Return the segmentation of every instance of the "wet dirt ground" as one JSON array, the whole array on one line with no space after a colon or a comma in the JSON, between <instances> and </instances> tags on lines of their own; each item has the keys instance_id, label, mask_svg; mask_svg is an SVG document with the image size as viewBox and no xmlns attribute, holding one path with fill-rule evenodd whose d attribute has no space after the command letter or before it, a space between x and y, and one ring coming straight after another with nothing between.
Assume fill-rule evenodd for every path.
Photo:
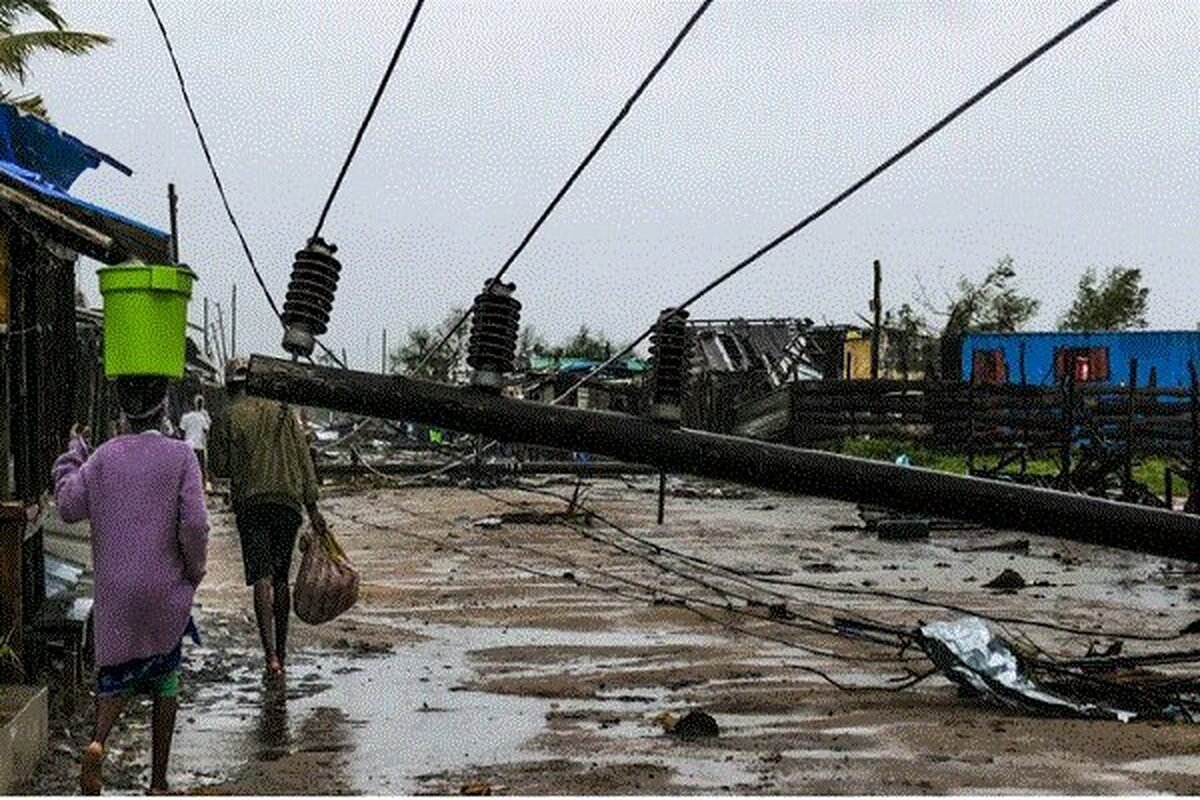
<instances>
[{"instance_id":1,"label":"wet dirt ground","mask_svg":"<svg viewBox=\"0 0 1200 800\"><path fill-rule=\"evenodd\" d=\"M852 505L704 485L668 499L666 525L655 526L652 483L594 482L586 503L647 541L744 571L743 581L701 570L699 563L648 550L599 523L564 525L526 513L524 521L481 521L513 510L562 511L564 502L514 489L418 488L330 492L327 515L363 576L361 604L334 622L314 629L296 621L286 685L265 684L231 516L214 500L209 574L198 597L205 646L190 648L171 768L174 789L199 793L520 793L524 794L825 793L1130 793L1194 791L1200 776L1200 728L1182 724L1038 719L980 705L938 676L903 691L881 691L897 676L929 666L911 653L903 664L892 649L811 632L802 619L852 611L895 624L955 618L957 613L868 596L838 596L779 584L792 579L836 587L884 589L987 611L1091 628L1173 633L1196 619L1200 574L1188 565L1049 538L978 530L935 530L927 541L887 542L866 531ZM88 736L88 709L85 697L76 713L55 716L50 753L27 792L71 793L77 777L76 755ZM148 777L148 713L134 706L112 738L106 778L112 792L141 792ZM694 708L710 713L721 727L718 737L684 741L664 728ZM1039 646L1082 656L1090 637L1022 629ZM1006 594L980 587L1007 567L1018 571L1032 586ZM969 552L1017 538L1030 540L1027 552ZM541 488L570 496L573 485L542 480ZM1157 647L1187 648L1189 639ZM837 689L812 669L844 685Z\"/></svg>"}]
</instances>

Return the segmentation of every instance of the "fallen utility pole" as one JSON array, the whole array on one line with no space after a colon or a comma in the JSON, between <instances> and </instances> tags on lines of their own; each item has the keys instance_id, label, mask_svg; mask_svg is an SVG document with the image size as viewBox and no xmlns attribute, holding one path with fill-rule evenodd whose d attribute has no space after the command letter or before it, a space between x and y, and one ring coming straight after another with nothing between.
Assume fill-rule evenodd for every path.
<instances>
[{"instance_id":1,"label":"fallen utility pole","mask_svg":"<svg viewBox=\"0 0 1200 800\"><path fill-rule=\"evenodd\" d=\"M490 477L505 476L561 475L578 475L584 477L636 475L653 475L658 473L657 468L642 464L629 464L620 462L520 461L499 461L479 464L468 462L446 465L443 472L439 470L439 476L481 475ZM370 465L347 463L322 464L317 467L321 477L335 478L377 475L400 476L425 475L440 468L440 464L412 462Z\"/></svg>"},{"instance_id":2,"label":"fallen utility pole","mask_svg":"<svg viewBox=\"0 0 1200 800\"><path fill-rule=\"evenodd\" d=\"M630 415L550 406L422 380L316 366L256 355L252 358L247 387L251 394L369 416L419 422L498 439L596 453L632 463L648 463L661 469L738 482L774 490L880 505L898 510L970 520L994 527L1016 529L1195 562L1200 560L1200 516L1007 482L952 474L718 434L675 428Z\"/></svg>"}]
</instances>

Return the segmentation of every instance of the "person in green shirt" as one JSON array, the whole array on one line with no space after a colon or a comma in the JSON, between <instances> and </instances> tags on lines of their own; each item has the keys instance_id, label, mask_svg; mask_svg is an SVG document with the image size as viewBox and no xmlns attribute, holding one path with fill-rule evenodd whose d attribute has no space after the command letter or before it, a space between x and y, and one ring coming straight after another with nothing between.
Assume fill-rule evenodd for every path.
<instances>
[{"instance_id":1,"label":"person in green shirt","mask_svg":"<svg viewBox=\"0 0 1200 800\"><path fill-rule=\"evenodd\" d=\"M317 506L317 481L307 439L294 409L276 401L250 396L244 390L249 364L243 359L234 359L226 366L226 386L231 398L228 414L228 451L231 498L241 545L247 585L253 588L254 607L268 673L277 676L284 671L291 601L289 575L297 534L305 510L313 527L323 528L326 524Z\"/></svg>"}]
</instances>

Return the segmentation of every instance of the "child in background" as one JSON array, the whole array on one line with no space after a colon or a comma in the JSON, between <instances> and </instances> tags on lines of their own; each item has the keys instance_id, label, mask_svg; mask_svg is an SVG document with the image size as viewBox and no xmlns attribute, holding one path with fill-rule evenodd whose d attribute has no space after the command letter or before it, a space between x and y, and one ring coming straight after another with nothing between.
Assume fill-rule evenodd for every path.
<instances>
[{"instance_id":1,"label":"child in background","mask_svg":"<svg viewBox=\"0 0 1200 800\"><path fill-rule=\"evenodd\" d=\"M115 384L124 428L130 432L111 439L92 453L76 427L67 451L54 464L55 497L61 517L68 522L90 520L94 576L94 630L97 671L96 721L93 739L83 754L80 783L84 794L100 793L105 743L128 698L143 692L153 696L151 793L167 791L167 765L175 721L179 688L182 640L186 634L199 641L191 615L194 593L205 573L208 524L199 463L189 444L161 435L167 407L165 378L119 377Z\"/></svg>"}]
</instances>

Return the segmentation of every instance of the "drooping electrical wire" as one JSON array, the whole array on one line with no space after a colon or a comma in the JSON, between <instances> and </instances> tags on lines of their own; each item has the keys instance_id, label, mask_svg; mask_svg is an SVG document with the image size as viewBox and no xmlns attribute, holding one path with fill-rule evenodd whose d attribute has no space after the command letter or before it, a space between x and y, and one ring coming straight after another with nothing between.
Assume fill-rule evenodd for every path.
<instances>
[{"instance_id":1,"label":"drooping electrical wire","mask_svg":"<svg viewBox=\"0 0 1200 800\"><path fill-rule=\"evenodd\" d=\"M674 306L674 317L841 204L930 139L956 119L1116 3L1119 0L1103 0L1036 48L932 125L903 147L840 193L695 292L681 303ZM584 375L555 401L561 400L629 354L650 336L654 328L648 328L630 344Z\"/></svg>"},{"instance_id":2,"label":"drooping electrical wire","mask_svg":"<svg viewBox=\"0 0 1200 800\"><path fill-rule=\"evenodd\" d=\"M405 47L412 29L423 6L425 0L417 0L411 12L408 20L366 113L360 124L354 139L324 205L311 238L318 238L348 170L355 156L363 138L390 80L399 58Z\"/></svg>"},{"instance_id":3,"label":"drooping electrical wire","mask_svg":"<svg viewBox=\"0 0 1200 800\"><path fill-rule=\"evenodd\" d=\"M146 0L160 32L171 62L183 100L202 149L204 157L222 203L227 217L237 236L244 254L250 266L257 282L275 316L282 321L281 313L270 291L267 287L236 216L233 211L222 181L215 165L211 151L194 109L188 89L170 37L154 0Z\"/></svg>"},{"instance_id":4,"label":"drooping electrical wire","mask_svg":"<svg viewBox=\"0 0 1200 800\"><path fill-rule=\"evenodd\" d=\"M634 105L670 59L714 0L703 0L684 25L664 53L640 83L608 126L538 217L497 271L493 279L498 284L547 219L628 114ZM420 359L413 372L418 372L458 332L470 317L471 313L468 309Z\"/></svg>"},{"instance_id":5,"label":"drooping electrical wire","mask_svg":"<svg viewBox=\"0 0 1200 800\"><path fill-rule=\"evenodd\" d=\"M170 59L185 106L200 144L211 176L213 180L227 217L236 234L243 252L258 285L272 312L282 325L282 314L272 294L267 286L232 207L196 113L170 36L154 0L146 0L154 17ZM331 360L342 368L346 368L344 361L333 351L318 339L316 343Z\"/></svg>"}]
</instances>

